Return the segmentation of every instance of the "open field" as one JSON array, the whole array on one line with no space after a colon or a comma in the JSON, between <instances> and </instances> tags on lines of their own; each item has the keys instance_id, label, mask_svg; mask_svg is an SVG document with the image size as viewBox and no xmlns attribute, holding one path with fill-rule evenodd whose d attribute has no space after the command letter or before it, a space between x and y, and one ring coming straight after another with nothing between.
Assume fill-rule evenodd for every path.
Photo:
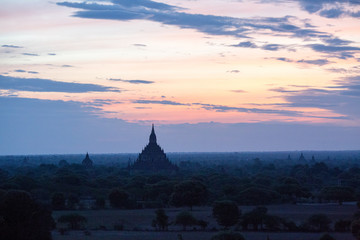
<instances>
[{"instance_id":1,"label":"open field","mask_svg":"<svg viewBox=\"0 0 360 240\"><path fill-rule=\"evenodd\" d=\"M85 236L82 231L72 231L63 237L57 232L53 232L54 240L83 240L98 240L102 239L111 240L115 239L130 240L155 240L159 239L164 240L174 240L178 239L178 234L181 234L184 240L195 240L210 239L215 232L205 231L207 232L197 231L180 232L181 227L173 225L169 226L169 232L159 232L153 231L151 224L152 220L155 216L154 209L141 209L137 210L94 210L78 211L76 212L86 217L88 221L86 226L91 232L91 236ZM290 219L298 224L302 222L313 214L319 213L323 213L327 215L332 219L333 223L340 219L350 219L357 209L355 205L333 205L320 204L316 205L271 205L267 207L270 214ZM322 233L288 233L244 232L243 234L247 240L264 240L269 236L271 240L318 240ZM211 207L196 207L192 213L195 218L204 220L209 222L208 230L213 228L220 229L212 216ZM164 210L169 217L170 222L174 221L177 214L182 211L188 209L184 208L169 208ZM338 240L354 240L353 236L349 233L330 233ZM55 211L53 215L55 219L62 215L74 211ZM240 206L243 213L249 211L255 207L252 206ZM114 231L114 225L124 225L124 231ZM106 231L97 229L106 229Z\"/></svg>"},{"instance_id":2,"label":"open field","mask_svg":"<svg viewBox=\"0 0 360 240\"><path fill-rule=\"evenodd\" d=\"M155 209L122 210L107 209L109 210L94 210L76 211L87 218L87 229L99 229L100 226L105 226L107 230L112 230L115 224L124 224L124 230L132 230L135 228L138 230L154 230L151 226L152 219L155 217ZM313 214L321 213L325 214L331 218L333 222L342 219L350 219L357 210L356 205L329 205L325 204L303 205L293 205L287 204L285 205L272 205L266 206L269 214L285 218L293 221L298 224L304 221ZM204 220L210 223L208 227L210 229L214 227L219 228L212 216L211 207L195 207L192 213L195 218ZM170 222L175 220L176 215L183 210L189 210L186 208L165 208L166 213L169 217ZM58 219L58 217L64 214L70 213L75 211L54 211L53 214L54 219ZM254 206L240 206L242 213L247 212L254 208ZM180 230L180 227L176 226L170 226L169 230Z\"/></svg>"}]
</instances>

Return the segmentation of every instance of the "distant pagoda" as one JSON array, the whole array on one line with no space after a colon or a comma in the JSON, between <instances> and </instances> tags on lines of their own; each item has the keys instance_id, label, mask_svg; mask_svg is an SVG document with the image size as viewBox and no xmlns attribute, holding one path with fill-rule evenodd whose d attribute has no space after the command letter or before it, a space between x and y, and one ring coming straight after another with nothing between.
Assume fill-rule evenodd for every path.
<instances>
[{"instance_id":1,"label":"distant pagoda","mask_svg":"<svg viewBox=\"0 0 360 240\"><path fill-rule=\"evenodd\" d=\"M179 169L175 164L171 163L164 152L164 150L158 145L154 128L154 124L152 124L152 128L148 143L139 155L137 159L133 164L129 164L129 170L154 171L175 171Z\"/></svg>"},{"instance_id":2,"label":"distant pagoda","mask_svg":"<svg viewBox=\"0 0 360 240\"><path fill-rule=\"evenodd\" d=\"M88 153L87 153L85 158L82 162L82 165L86 167L87 168L91 168L93 166L93 162L90 158Z\"/></svg>"}]
</instances>

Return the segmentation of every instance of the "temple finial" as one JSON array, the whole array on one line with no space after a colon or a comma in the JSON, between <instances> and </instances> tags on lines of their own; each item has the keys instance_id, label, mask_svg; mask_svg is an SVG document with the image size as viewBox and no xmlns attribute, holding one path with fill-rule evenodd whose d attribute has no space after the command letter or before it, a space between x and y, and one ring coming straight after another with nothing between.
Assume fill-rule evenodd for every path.
<instances>
[{"instance_id":1,"label":"temple finial","mask_svg":"<svg viewBox=\"0 0 360 240\"><path fill-rule=\"evenodd\" d=\"M154 128L154 124L152 124L152 128L151 133L149 138L149 142L152 143L156 143L157 141L156 140L156 136Z\"/></svg>"}]
</instances>

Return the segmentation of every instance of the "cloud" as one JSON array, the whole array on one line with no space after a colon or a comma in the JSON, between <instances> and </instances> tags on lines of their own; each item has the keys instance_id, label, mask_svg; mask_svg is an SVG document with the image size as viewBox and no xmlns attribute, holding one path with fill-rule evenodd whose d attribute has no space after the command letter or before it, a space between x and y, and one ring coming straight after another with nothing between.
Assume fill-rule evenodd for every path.
<instances>
[{"instance_id":1,"label":"cloud","mask_svg":"<svg viewBox=\"0 0 360 240\"><path fill-rule=\"evenodd\" d=\"M235 69L233 70L228 71L226 72L233 73L240 73L240 70Z\"/></svg>"},{"instance_id":2,"label":"cloud","mask_svg":"<svg viewBox=\"0 0 360 240\"><path fill-rule=\"evenodd\" d=\"M294 60L287 58L283 57L279 57L274 59L277 59L275 60L291 63L298 63L303 64L316 65L321 66L326 65L332 63L329 60L325 59L310 59L305 60L305 59L298 60Z\"/></svg>"},{"instance_id":3,"label":"cloud","mask_svg":"<svg viewBox=\"0 0 360 240\"><path fill-rule=\"evenodd\" d=\"M288 90L282 87L277 87L279 88L273 88L268 90L270 91L282 93L295 93L299 91L289 90Z\"/></svg>"},{"instance_id":4,"label":"cloud","mask_svg":"<svg viewBox=\"0 0 360 240\"><path fill-rule=\"evenodd\" d=\"M305 21L293 16L277 17L265 17L239 18L223 16L199 14L194 14L183 12L181 8L175 6L148 0L138 1L125 0L119 1L103 0L95 1L91 3L86 1L80 2L72 2L68 1L56 3L59 5L79 9L73 16L83 18L103 19L124 21L135 20L141 20L158 22L167 25L171 25L186 29L192 29L205 34L227 36L246 39L246 41L242 41L237 44L227 45L232 47L255 48L270 51L277 51L283 49L294 51L294 47L305 48L310 48L317 52L328 53L330 57L334 57L344 59L354 57L354 53L359 51L358 48L350 46L351 41L340 39L332 34L325 32L316 30L314 26ZM305 41L311 40L326 43L322 44L305 45L301 44L288 46L275 43L260 44L248 39L253 39L253 34L267 35L271 34L277 36L291 38L299 38ZM297 0L302 4L303 8L312 13L327 9L327 5L335 6L340 1L322 0L318 1L302 0ZM322 12L328 17L335 15L334 11ZM344 52L333 50L338 47L343 48ZM275 1L285 1L283 0L272 0Z\"/></svg>"},{"instance_id":5,"label":"cloud","mask_svg":"<svg viewBox=\"0 0 360 240\"><path fill-rule=\"evenodd\" d=\"M93 84L73 83L56 81L47 79L33 78L24 78L12 77L0 75L0 89L7 90L25 91L38 92L61 92L74 93L97 92L119 92L120 90L116 88L108 87L100 85Z\"/></svg>"},{"instance_id":6,"label":"cloud","mask_svg":"<svg viewBox=\"0 0 360 240\"><path fill-rule=\"evenodd\" d=\"M246 93L246 91L244 90L230 90L231 92L240 93Z\"/></svg>"},{"instance_id":7,"label":"cloud","mask_svg":"<svg viewBox=\"0 0 360 240\"><path fill-rule=\"evenodd\" d=\"M107 80L116 81L117 81L129 83L134 84L151 84L155 83L154 81L142 80L126 80L113 78L111 78Z\"/></svg>"},{"instance_id":8,"label":"cloud","mask_svg":"<svg viewBox=\"0 0 360 240\"><path fill-rule=\"evenodd\" d=\"M308 45L310 48L317 52L324 53L326 53L333 57L344 59L353 58L355 53L359 52L360 50L360 48L359 47L349 46L340 45L340 46L336 44L334 45L315 44L312 44Z\"/></svg>"},{"instance_id":9,"label":"cloud","mask_svg":"<svg viewBox=\"0 0 360 240\"><path fill-rule=\"evenodd\" d=\"M83 18L107 19L125 21L138 19L159 22L166 25L172 25L187 29L193 29L206 34L215 35L233 36L239 38L250 38L248 35L255 33L264 33L264 31L270 31L276 34L285 35L289 37L296 37L305 38L314 37L318 38L330 35L314 30L307 25L299 26L294 25L291 21L297 18L290 16L275 18L263 18L259 17L251 18L237 18L222 16L198 14L192 14L180 11L179 7L151 1L133 1L129 0L117 1L104 0L92 3L82 2L59 2L58 5L68 7L80 9L73 16ZM250 42L243 42L238 44L239 47L256 47Z\"/></svg>"},{"instance_id":10,"label":"cloud","mask_svg":"<svg viewBox=\"0 0 360 240\"><path fill-rule=\"evenodd\" d=\"M234 45L230 45L230 46L235 47L252 48L258 48L258 46L254 43L250 41L246 41L242 42L238 42L240 43Z\"/></svg>"},{"instance_id":11,"label":"cloud","mask_svg":"<svg viewBox=\"0 0 360 240\"><path fill-rule=\"evenodd\" d=\"M14 70L14 72L21 73L38 74L40 72L32 71L28 71L20 69L16 69L18 70Z\"/></svg>"},{"instance_id":12,"label":"cloud","mask_svg":"<svg viewBox=\"0 0 360 240\"><path fill-rule=\"evenodd\" d=\"M281 61L286 62L292 62L294 61L288 58L283 57L279 57L275 59Z\"/></svg>"},{"instance_id":13,"label":"cloud","mask_svg":"<svg viewBox=\"0 0 360 240\"><path fill-rule=\"evenodd\" d=\"M29 56L40 56L38 54L30 53L22 53L22 55Z\"/></svg>"},{"instance_id":14,"label":"cloud","mask_svg":"<svg viewBox=\"0 0 360 240\"><path fill-rule=\"evenodd\" d=\"M66 68L70 68L75 66L64 64L66 65L61 65L61 67Z\"/></svg>"},{"instance_id":15,"label":"cloud","mask_svg":"<svg viewBox=\"0 0 360 240\"><path fill-rule=\"evenodd\" d=\"M147 45L145 44L140 44L136 43L138 44L133 44L133 46L140 47L147 47Z\"/></svg>"},{"instance_id":16,"label":"cloud","mask_svg":"<svg viewBox=\"0 0 360 240\"><path fill-rule=\"evenodd\" d=\"M83 103L71 101L70 102L8 97L0 97L0 126L7 126L2 129L0 136L0 155L27 154L62 154L79 153L84 154L88 151L92 153L121 153L128 152L139 153L146 143L152 126L135 123L130 123L120 119L100 118L95 109L84 106ZM168 124L164 125L156 124L156 131L159 142L167 152L217 152L224 151L228 152L249 151L312 150L344 150L359 149L359 143L360 127L348 127L329 125L317 125L293 123L268 122L258 123L237 123L231 124L210 122L212 123L180 124ZM285 159L288 154L284 154ZM83 159L82 155L79 162Z\"/></svg>"},{"instance_id":17,"label":"cloud","mask_svg":"<svg viewBox=\"0 0 360 240\"><path fill-rule=\"evenodd\" d=\"M326 65L330 63L332 63L326 59L321 59L311 60L307 60L301 59L303 60L298 60L297 63L304 63L308 64L321 66Z\"/></svg>"},{"instance_id":18,"label":"cloud","mask_svg":"<svg viewBox=\"0 0 360 240\"><path fill-rule=\"evenodd\" d=\"M218 112L230 112L228 111L235 112L253 113L268 114L272 114L288 116L300 116L303 114L302 113L298 111L284 110L268 109L252 108L236 107L221 105L206 104L198 103L194 103L194 105L199 105L203 108L209 110L214 110Z\"/></svg>"},{"instance_id":19,"label":"cloud","mask_svg":"<svg viewBox=\"0 0 360 240\"><path fill-rule=\"evenodd\" d=\"M48 53L48 55L53 56L57 55L54 53Z\"/></svg>"},{"instance_id":20,"label":"cloud","mask_svg":"<svg viewBox=\"0 0 360 240\"><path fill-rule=\"evenodd\" d=\"M7 45L2 45L2 47L7 48L22 48L24 47L13 45L9 45L5 44Z\"/></svg>"},{"instance_id":21,"label":"cloud","mask_svg":"<svg viewBox=\"0 0 360 240\"><path fill-rule=\"evenodd\" d=\"M360 98L360 76L352 76L354 77L349 77L337 82L338 85L334 86L330 86L324 89L310 88L303 90L299 90L298 92L285 95L285 100L289 102L289 107L296 107L317 108L324 109L340 114L347 116L350 119L360 119L360 110L359 106Z\"/></svg>"},{"instance_id":22,"label":"cloud","mask_svg":"<svg viewBox=\"0 0 360 240\"><path fill-rule=\"evenodd\" d=\"M182 106L188 106L191 104L186 104L178 102L166 100L137 100L133 101L133 103L142 104L158 104L165 105Z\"/></svg>"},{"instance_id":23,"label":"cloud","mask_svg":"<svg viewBox=\"0 0 360 240\"><path fill-rule=\"evenodd\" d=\"M358 0L315 0L317 1L311 0L297 0L302 8L304 10L310 13L319 15L326 18L330 18L351 17L360 17L360 11L355 9L359 9L360 3Z\"/></svg>"},{"instance_id":24,"label":"cloud","mask_svg":"<svg viewBox=\"0 0 360 240\"><path fill-rule=\"evenodd\" d=\"M263 50L274 51L278 51L280 49L284 48L284 46L279 44L266 44L261 47Z\"/></svg>"}]
</instances>

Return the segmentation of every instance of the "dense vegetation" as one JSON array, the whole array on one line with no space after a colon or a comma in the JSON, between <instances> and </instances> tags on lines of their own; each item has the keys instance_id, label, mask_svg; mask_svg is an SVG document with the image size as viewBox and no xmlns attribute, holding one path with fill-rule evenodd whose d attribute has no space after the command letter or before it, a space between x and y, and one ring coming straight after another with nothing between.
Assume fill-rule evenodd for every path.
<instances>
[{"instance_id":1,"label":"dense vegetation","mask_svg":"<svg viewBox=\"0 0 360 240\"><path fill-rule=\"evenodd\" d=\"M206 160L206 153L199 161L193 160L178 160L179 171L170 173L162 172L151 173L130 171L126 168L126 164L96 164L90 169L78 163L71 163L63 159L55 163L45 163L39 164L26 158L19 164L10 164L4 160L0 168L0 200L11 190L21 190L30 193L33 199L56 210L99 209L109 208L126 209L153 208L159 209L152 224L155 229L166 230L168 225L166 217L166 208L173 206L178 207L186 206L190 211L193 206L205 205L214 207L213 214L221 227L228 228L235 225L244 230L297 231L350 231L352 221L354 235L359 235L358 221L359 217L333 222L325 215L315 215L300 225L276 216L268 215L266 207L256 207L250 212L242 213L237 205L248 205L259 206L271 204L296 203L320 203L329 202L341 204L346 201L360 201L360 169L356 162L360 159L360 152L355 152L350 157L348 153L337 160L327 157L319 160L313 156L307 160L303 157L293 161L290 157L276 159L272 156L271 160L264 158L240 159L233 156L228 159L219 159L220 154ZM201 219L195 219L190 212L181 212L174 223L185 229L189 226L195 225L205 229L208 224ZM73 216L64 216L61 221L68 221L71 228L79 228L81 224L70 222L68 218ZM230 212L235 214L230 216Z\"/></svg>"}]
</instances>

